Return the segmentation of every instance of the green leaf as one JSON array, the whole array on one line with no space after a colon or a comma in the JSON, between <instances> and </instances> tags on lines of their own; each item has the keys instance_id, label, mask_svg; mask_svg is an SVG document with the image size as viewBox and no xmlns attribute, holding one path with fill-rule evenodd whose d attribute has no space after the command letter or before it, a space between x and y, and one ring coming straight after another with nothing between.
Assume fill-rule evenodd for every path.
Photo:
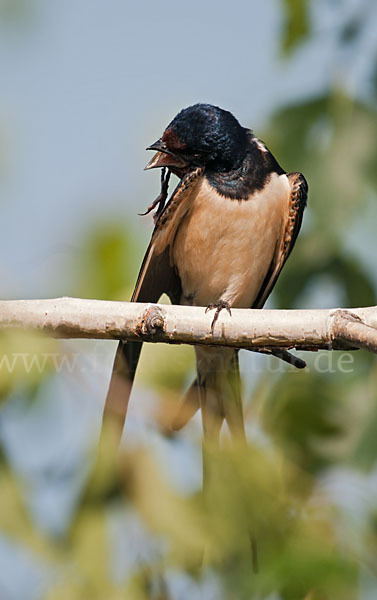
<instances>
[{"instance_id":1,"label":"green leaf","mask_svg":"<svg viewBox=\"0 0 377 600\"><path fill-rule=\"evenodd\" d=\"M307 38L310 32L310 27L308 11L308 0L283 0L283 5L285 13L285 22L283 28L283 33L281 43L283 53L287 54L291 52L303 41Z\"/></svg>"}]
</instances>

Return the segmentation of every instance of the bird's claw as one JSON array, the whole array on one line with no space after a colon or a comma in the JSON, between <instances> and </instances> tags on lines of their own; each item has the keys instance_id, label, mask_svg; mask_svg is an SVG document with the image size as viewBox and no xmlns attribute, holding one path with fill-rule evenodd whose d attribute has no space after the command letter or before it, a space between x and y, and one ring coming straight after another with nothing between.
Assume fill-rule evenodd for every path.
<instances>
[{"instance_id":1,"label":"bird's claw","mask_svg":"<svg viewBox=\"0 0 377 600\"><path fill-rule=\"evenodd\" d=\"M164 210L168 194L169 181L171 173L169 169L166 174L166 169L164 166L161 171L161 189L160 193L153 203L149 206L144 213L138 213L140 217L148 214L157 206L158 206L157 210L153 217L154 222L156 223L160 215Z\"/></svg>"},{"instance_id":2,"label":"bird's claw","mask_svg":"<svg viewBox=\"0 0 377 600\"><path fill-rule=\"evenodd\" d=\"M215 310L215 312L211 325L211 332L213 335L215 325L218 319L218 317L220 313L223 309L227 310L230 316L231 316L231 309L229 303L225 301L220 301L217 303L212 303L208 305L205 311L206 314L209 310Z\"/></svg>"}]
</instances>

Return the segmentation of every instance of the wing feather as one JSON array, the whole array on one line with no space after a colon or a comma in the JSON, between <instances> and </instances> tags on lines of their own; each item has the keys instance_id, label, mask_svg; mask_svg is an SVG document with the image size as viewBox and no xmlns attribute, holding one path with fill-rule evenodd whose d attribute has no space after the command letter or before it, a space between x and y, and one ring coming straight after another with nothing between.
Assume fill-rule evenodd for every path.
<instances>
[{"instance_id":1,"label":"wing feather","mask_svg":"<svg viewBox=\"0 0 377 600\"><path fill-rule=\"evenodd\" d=\"M289 256L294 246L302 224L303 214L307 201L308 189L308 185L304 176L300 173L295 172L287 175L291 188L291 192L289 204L289 213L287 223L281 239L277 246L276 251L265 278L260 291L252 308L262 308L271 292L285 263Z\"/></svg>"}]
</instances>

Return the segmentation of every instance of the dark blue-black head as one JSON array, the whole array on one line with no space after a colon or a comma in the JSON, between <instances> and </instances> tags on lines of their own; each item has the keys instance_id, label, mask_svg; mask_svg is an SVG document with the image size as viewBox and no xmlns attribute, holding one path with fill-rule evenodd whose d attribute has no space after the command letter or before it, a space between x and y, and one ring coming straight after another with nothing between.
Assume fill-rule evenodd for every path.
<instances>
[{"instance_id":1,"label":"dark blue-black head","mask_svg":"<svg viewBox=\"0 0 377 600\"><path fill-rule=\"evenodd\" d=\"M248 145L248 130L242 127L237 120L230 112L209 104L196 104L180 111L167 127L162 137L148 148L159 151L145 167L150 168L165 166L169 167L178 174L199 166L212 171L227 172L239 167L246 156Z\"/></svg>"}]
</instances>

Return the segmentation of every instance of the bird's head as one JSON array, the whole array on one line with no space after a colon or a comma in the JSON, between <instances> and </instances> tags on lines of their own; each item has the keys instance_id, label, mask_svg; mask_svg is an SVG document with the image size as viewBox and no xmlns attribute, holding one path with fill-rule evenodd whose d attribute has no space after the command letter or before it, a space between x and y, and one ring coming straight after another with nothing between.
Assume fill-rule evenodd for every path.
<instances>
[{"instance_id":1,"label":"bird's head","mask_svg":"<svg viewBox=\"0 0 377 600\"><path fill-rule=\"evenodd\" d=\"M145 168L167 167L180 177L184 174L197 167L204 167L209 170L214 171L227 172L239 167L246 155L248 143L248 130L242 127L234 116L229 112L218 107L207 104L196 104L180 111L165 130L161 138L146 149L157 150L157 152Z\"/></svg>"}]
</instances>

